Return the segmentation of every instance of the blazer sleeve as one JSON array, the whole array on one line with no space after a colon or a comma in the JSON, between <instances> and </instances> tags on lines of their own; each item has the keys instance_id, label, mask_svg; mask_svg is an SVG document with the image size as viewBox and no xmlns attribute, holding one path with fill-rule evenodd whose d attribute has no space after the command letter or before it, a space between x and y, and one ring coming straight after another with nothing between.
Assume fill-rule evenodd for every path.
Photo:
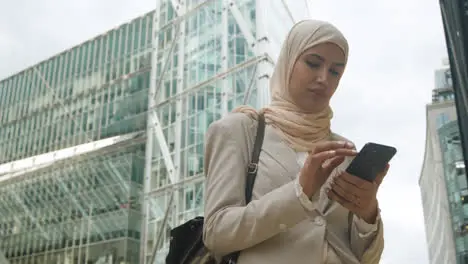
<instances>
[{"instance_id":1,"label":"blazer sleeve","mask_svg":"<svg viewBox=\"0 0 468 264\"><path fill-rule=\"evenodd\" d=\"M203 239L206 247L216 255L220 256L251 247L274 236L283 230L294 226L307 218L307 213L297 197L295 189L294 180L245 205L245 199L244 194L247 164L249 156L246 152L245 141L249 139L244 135L239 135L237 140L232 134L243 134L234 131L220 122L215 122L209 127L205 140L205 172L206 176L205 191L205 221L203 231Z\"/></svg>"},{"instance_id":2,"label":"blazer sleeve","mask_svg":"<svg viewBox=\"0 0 468 264\"><path fill-rule=\"evenodd\" d=\"M355 255L360 259L362 264L378 264L380 261L383 252L384 246L383 223L380 214L377 219L376 230L372 230L371 232L365 233L360 232L358 224L359 219L355 216L352 224L351 231L351 248Z\"/></svg>"}]
</instances>

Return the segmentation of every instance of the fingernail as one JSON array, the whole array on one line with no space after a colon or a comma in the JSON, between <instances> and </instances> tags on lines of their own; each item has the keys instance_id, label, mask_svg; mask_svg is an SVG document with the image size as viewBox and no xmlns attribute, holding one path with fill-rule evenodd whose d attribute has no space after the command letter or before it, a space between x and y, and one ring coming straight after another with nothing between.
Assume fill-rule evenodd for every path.
<instances>
[{"instance_id":1,"label":"fingernail","mask_svg":"<svg viewBox=\"0 0 468 264\"><path fill-rule=\"evenodd\" d=\"M351 148L355 146L352 142L347 142L347 145Z\"/></svg>"}]
</instances>

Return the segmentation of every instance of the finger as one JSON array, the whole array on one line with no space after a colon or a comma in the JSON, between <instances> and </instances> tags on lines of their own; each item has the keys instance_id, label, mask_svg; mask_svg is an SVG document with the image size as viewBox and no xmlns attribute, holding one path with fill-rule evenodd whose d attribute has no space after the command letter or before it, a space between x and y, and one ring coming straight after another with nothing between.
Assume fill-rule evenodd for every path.
<instances>
[{"instance_id":1,"label":"finger","mask_svg":"<svg viewBox=\"0 0 468 264\"><path fill-rule=\"evenodd\" d=\"M310 155L309 155L306 163L310 166L312 166L317 169L321 166L323 162L329 159L340 156L354 156L358 153L354 150L348 149L340 149L336 150L333 150L325 151L318 153Z\"/></svg>"},{"instance_id":2,"label":"finger","mask_svg":"<svg viewBox=\"0 0 468 264\"><path fill-rule=\"evenodd\" d=\"M376 182L377 186L380 186L384 178L388 172L390 166L391 165L387 164L384 170L385 171L383 171L377 175L377 176L375 180L375 184Z\"/></svg>"},{"instance_id":3,"label":"finger","mask_svg":"<svg viewBox=\"0 0 468 264\"><path fill-rule=\"evenodd\" d=\"M354 186L359 189L364 190L369 190L373 189L374 185L374 183L360 178L354 175L345 172L339 176L335 181L337 182L339 181L343 181L348 184L350 184Z\"/></svg>"},{"instance_id":4,"label":"finger","mask_svg":"<svg viewBox=\"0 0 468 264\"><path fill-rule=\"evenodd\" d=\"M324 165L323 163L322 167L324 171L327 175L329 174L338 166L344 161L345 157L343 156L337 156L329 160Z\"/></svg>"},{"instance_id":5,"label":"finger","mask_svg":"<svg viewBox=\"0 0 468 264\"><path fill-rule=\"evenodd\" d=\"M373 196L374 192L374 189L363 189L359 188L352 184L338 177L338 178L334 179L334 181L332 185L332 188L338 187L339 189L344 190L346 194L345 198L354 199L356 198L362 201L369 199Z\"/></svg>"},{"instance_id":6,"label":"finger","mask_svg":"<svg viewBox=\"0 0 468 264\"><path fill-rule=\"evenodd\" d=\"M337 202L350 211L354 213L355 213L359 210L358 209L355 205L344 198L338 194L335 190L331 189L328 193L328 198Z\"/></svg>"},{"instance_id":7,"label":"finger","mask_svg":"<svg viewBox=\"0 0 468 264\"><path fill-rule=\"evenodd\" d=\"M312 152L313 153L319 153L325 151L334 150L342 148L348 149L352 149L354 148L354 144L344 141L328 141L324 142L321 142L316 145Z\"/></svg>"},{"instance_id":8,"label":"finger","mask_svg":"<svg viewBox=\"0 0 468 264\"><path fill-rule=\"evenodd\" d=\"M347 149L343 148L341 149L337 149L335 150L338 157L339 156L348 156L352 157L356 156L358 152L356 150L352 149Z\"/></svg>"},{"instance_id":9,"label":"finger","mask_svg":"<svg viewBox=\"0 0 468 264\"><path fill-rule=\"evenodd\" d=\"M358 196L353 194L349 189L342 188L340 185L335 184L332 186L332 190L338 195L348 202L354 204L354 206L359 207L360 207L360 200L361 200Z\"/></svg>"}]
</instances>

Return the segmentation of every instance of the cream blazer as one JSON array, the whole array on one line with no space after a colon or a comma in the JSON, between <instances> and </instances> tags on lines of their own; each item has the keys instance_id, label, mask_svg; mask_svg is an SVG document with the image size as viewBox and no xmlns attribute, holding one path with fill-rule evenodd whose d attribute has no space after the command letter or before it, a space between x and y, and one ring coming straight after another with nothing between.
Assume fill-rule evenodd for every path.
<instances>
[{"instance_id":1,"label":"cream blazer","mask_svg":"<svg viewBox=\"0 0 468 264\"><path fill-rule=\"evenodd\" d=\"M249 162L256 133L257 122L241 113L235 113L227 116L211 124L205 137L205 171L206 175L205 196L205 223L203 233L204 245L218 257L241 250L238 264L270 264L274 263L307 264L341 263L346 264L356 264L361 263L370 264L379 263L383 248L383 226L379 217L377 232L370 236L364 236L357 231L356 221L351 221L351 229L349 228L348 215L349 211L337 203L328 199L323 189L315 198L316 210L306 210L298 198L295 181L300 169L295 152L287 146L273 128L267 125L251 203L245 206L244 192L247 166ZM333 259L323 255L327 253L326 247L331 247L335 253ZM324 221L317 221L318 217Z\"/></svg>"}]
</instances>

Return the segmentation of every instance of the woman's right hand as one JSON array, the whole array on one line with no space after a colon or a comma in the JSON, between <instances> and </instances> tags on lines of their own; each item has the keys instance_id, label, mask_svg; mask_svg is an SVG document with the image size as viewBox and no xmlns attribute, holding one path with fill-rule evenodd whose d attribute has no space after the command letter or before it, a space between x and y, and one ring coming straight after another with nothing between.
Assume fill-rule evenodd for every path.
<instances>
[{"instance_id":1,"label":"woman's right hand","mask_svg":"<svg viewBox=\"0 0 468 264\"><path fill-rule=\"evenodd\" d=\"M357 153L352 143L343 141L327 141L318 143L312 152L310 152L299 175L299 182L303 189L303 192L310 198L319 190L326 181L334 169L342 163L347 156L355 156Z\"/></svg>"}]
</instances>

